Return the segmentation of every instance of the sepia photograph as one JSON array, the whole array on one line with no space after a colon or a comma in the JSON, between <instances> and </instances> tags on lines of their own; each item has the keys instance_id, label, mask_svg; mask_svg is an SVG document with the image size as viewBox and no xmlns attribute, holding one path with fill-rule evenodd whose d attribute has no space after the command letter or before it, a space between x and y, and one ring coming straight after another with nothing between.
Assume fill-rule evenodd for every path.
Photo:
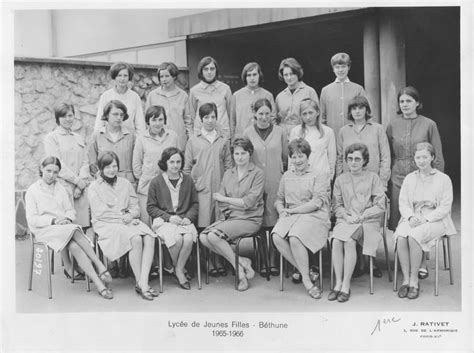
<instances>
[{"instance_id":1,"label":"sepia photograph","mask_svg":"<svg viewBox=\"0 0 474 353\"><path fill-rule=\"evenodd\" d=\"M472 121L472 4L448 2L441 4L324 3L240 4L166 4L116 5L40 3L26 4L2 1L2 96L6 124L2 127L3 153L3 226L9 229L2 251L2 351L137 351L154 350L343 351L472 350L472 241L469 237L473 191L469 183L471 175Z\"/></svg>"}]
</instances>

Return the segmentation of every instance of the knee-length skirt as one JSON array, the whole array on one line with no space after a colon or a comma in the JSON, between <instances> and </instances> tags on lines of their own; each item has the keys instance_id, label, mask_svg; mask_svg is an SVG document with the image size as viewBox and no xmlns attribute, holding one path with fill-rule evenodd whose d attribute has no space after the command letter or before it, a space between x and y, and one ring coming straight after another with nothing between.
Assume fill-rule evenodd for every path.
<instances>
[{"instance_id":1,"label":"knee-length skirt","mask_svg":"<svg viewBox=\"0 0 474 353\"><path fill-rule=\"evenodd\" d=\"M111 261L117 260L119 258L130 251L132 247L131 238L137 235L149 235L156 238L156 234L146 225L140 221L136 224L130 223L128 224L97 221L93 224L95 232L98 234L98 241L101 248L106 257Z\"/></svg>"},{"instance_id":2,"label":"knee-length skirt","mask_svg":"<svg viewBox=\"0 0 474 353\"><path fill-rule=\"evenodd\" d=\"M362 247L363 255L366 255L374 257L379 244L381 239L380 227L378 222L358 224L351 224L344 222L338 222L334 228L332 234L331 239L337 239L341 241L345 242L352 238L358 242Z\"/></svg>"},{"instance_id":3,"label":"knee-length skirt","mask_svg":"<svg viewBox=\"0 0 474 353\"><path fill-rule=\"evenodd\" d=\"M197 236L197 230L193 224L182 226L170 223L170 222L156 221L162 218L157 218L153 223L152 227L153 231L157 234L158 237L163 240L168 248L172 247L176 242L176 235L191 234L194 242L196 242Z\"/></svg>"},{"instance_id":4,"label":"knee-length skirt","mask_svg":"<svg viewBox=\"0 0 474 353\"><path fill-rule=\"evenodd\" d=\"M411 236L421 247L423 251L428 252L435 244L436 240L446 234L446 228L442 221L430 222L425 223L417 227L410 227L408 220L402 220L398 226L394 234L394 241L396 241L397 237L404 237Z\"/></svg>"},{"instance_id":5,"label":"knee-length skirt","mask_svg":"<svg viewBox=\"0 0 474 353\"><path fill-rule=\"evenodd\" d=\"M292 237L297 237L303 244L307 248L313 253L315 253L324 247L327 240L330 227L329 215L327 213L317 212L318 213L304 214L296 214L280 218L273 229L272 232L283 238Z\"/></svg>"},{"instance_id":6,"label":"knee-length skirt","mask_svg":"<svg viewBox=\"0 0 474 353\"><path fill-rule=\"evenodd\" d=\"M36 229L34 233L37 241L45 243L56 252L61 252L70 241L75 231L79 231L86 240L90 241L84 234L80 226L76 224L66 224L64 225L51 225L41 229Z\"/></svg>"},{"instance_id":7,"label":"knee-length skirt","mask_svg":"<svg viewBox=\"0 0 474 353\"><path fill-rule=\"evenodd\" d=\"M252 220L231 219L225 220L217 221L205 228L202 232L202 234L207 234L212 230L221 238L230 241L242 237L249 236L258 232L261 227L261 223L256 222Z\"/></svg>"}]
</instances>

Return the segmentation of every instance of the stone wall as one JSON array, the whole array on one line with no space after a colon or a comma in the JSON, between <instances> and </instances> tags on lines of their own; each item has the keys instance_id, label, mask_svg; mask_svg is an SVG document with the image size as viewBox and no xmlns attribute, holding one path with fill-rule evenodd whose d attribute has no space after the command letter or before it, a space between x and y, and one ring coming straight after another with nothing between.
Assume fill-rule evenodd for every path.
<instances>
[{"instance_id":1,"label":"stone wall","mask_svg":"<svg viewBox=\"0 0 474 353\"><path fill-rule=\"evenodd\" d=\"M101 94L112 86L112 82L108 75L109 63L80 60L24 58L15 58L14 68L15 84L15 183L16 190L24 190L38 178L38 164L44 153L42 141L45 135L56 127L53 109L57 103L65 101L74 105L76 114L76 121L73 126L73 130L81 134L85 139L86 143L90 143L99 98ZM147 94L158 86L158 79L156 73L156 66L148 65L135 65L135 74L130 84L131 88L139 94L144 104ZM182 69L178 78L178 85L188 92L188 74L187 69Z\"/></svg>"}]
</instances>

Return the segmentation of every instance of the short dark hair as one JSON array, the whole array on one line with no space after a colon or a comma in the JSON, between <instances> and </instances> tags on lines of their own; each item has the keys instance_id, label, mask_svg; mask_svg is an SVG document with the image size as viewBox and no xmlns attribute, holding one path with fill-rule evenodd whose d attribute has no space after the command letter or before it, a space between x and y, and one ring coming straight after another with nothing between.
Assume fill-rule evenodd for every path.
<instances>
[{"instance_id":1,"label":"short dark hair","mask_svg":"<svg viewBox=\"0 0 474 353\"><path fill-rule=\"evenodd\" d=\"M307 141L303 138L296 138L291 141L288 146L289 153L289 157L290 157L294 156L292 155L299 152L305 154L309 159L309 157L311 153L311 147Z\"/></svg>"},{"instance_id":2,"label":"short dark hair","mask_svg":"<svg viewBox=\"0 0 474 353\"><path fill-rule=\"evenodd\" d=\"M281 61L278 72L278 76L281 81L284 81L283 72L284 68L286 67L290 68L292 72L298 76L298 81L299 79L300 81L303 76L304 72L302 67L297 60L291 57L290 58L286 58Z\"/></svg>"},{"instance_id":3,"label":"short dark hair","mask_svg":"<svg viewBox=\"0 0 474 353\"><path fill-rule=\"evenodd\" d=\"M110 100L104 107L103 111L102 120L108 121L108 116L112 108L114 107L121 110L124 114L123 121L128 120L129 116L127 112L127 108L125 104L118 100Z\"/></svg>"},{"instance_id":4,"label":"short dark hair","mask_svg":"<svg viewBox=\"0 0 474 353\"><path fill-rule=\"evenodd\" d=\"M129 77L129 81L132 80L134 74L134 70L132 66L130 64L123 62L117 62L111 66L109 70L109 74L112 79L115 79L119 73L121 71L125 69L128 71Z\"/></svg>"},{"instance_id":5,"label":"short dark hair","mask_svg":"<svg viewBox=\"0 0 474 353\"><path fill-rule=\"evenodd\" d=\"M213 62L216 68L216 80L217 78L219 73L219 69L217 61L212 57L208 56L205 57L203 57L198 64L197 70L198 72L198 77L200 80L204 80L203 73L202 75L203 68Z\"/></svg>"},{"instance_id":6,"label":"short dark hair","mask_svg":"<svg viewBox=\"0 0 474 353\"><path fill-rule=\"evenodd\" d=\"M259 64L255 62L249 62L251 63L247 63L244 67L241 74L241 78L244 85L248 84L247 83L246 78L247 73L252 70L257 69L257 71L259 75L259 82L258 80L259 85L264 82L264 77L263 73Z\"/></svg>"},{"instance_id":7,"label":"short dark hair","mask_svg":"<svg viewBox=\"0 0 474 353\"><path fill-rule=\"evenodd\" d=\"M237 135L233 140L230 146L230 151L232 155L233 156L235 148L240 147L246 151L251 155L252 155L254 151L254 147L251 141L246 137L241 135Z\"/></svg>"},{"instance_id":8,"label":"short dark hair","mask_svg":"<svg viewBox=\"0 0 474 353\"><path fill-rule=\"evenodd\" d=\"M204 117L208 115L212 112L215 112L216 118L218 117L217 108L216 104L211 102L212 103L206 103L202 104L199 108L199 114L201 121L202 121Z\"/></svg>"},{"instance_id":9,"label":"short dark hair","mask_svg":"<svg viewBox=\"0 0 474 353\"><path fill-rule=\"evenodd\" d=\"M164 150L163 151L160 160L158 161L158 165L160 169L164 172L168 171L167 170L167 162L173 155L178 154L180 155L182 163L181 164L181 169L183 169L184 163L184 156L183 152L179 149L175 147L169 147Z\"/></svg>"},{"instance_id":10,"label":"short dark hair","mask_svg":"<svg viewBox=\"0 0 474 353\"><path fill-rule=\"evenodd\" d=\"M117 164L118 169L120 169L120 166L119 159L116 153L112 151L106 151L100 154L98 159L97 164L98 167L101 172L105 169L104 168L111 164L115 160Z\"/></svg>"},{"instance_id":11,"label":"short dark hair","mask_svg":"<svg viewBox=\"0 0 474 353\"><path fill-rule=\"evenodd\" d=\"M158 117L163 114L165 125L167 122L167 117L166 113L165 108L159 105L153 105L149 107L148 107L145 114L145 119L146 125L149 125L149 121L154 117Z\"/></svg>"},{"instance_id":12,"label":"short dark hair","mask_svg":"<svg viewBox=\"0 0 474 353\"><path fill-rule=\"evenodd\" d=\"M58 126L59 124L59 118L65 117L68 112L71 111L75 114L74 106L71 104L63 102L61 102L54 107L54 112L56 123Z\"/></svg>"},{"instance_id":13,"label":"short dark hair","mask_svg":"<svg viewBox=\"0 0 474 353\"><path fill-rule=\"evenodd\" d=\"M272 112L272 106L270 101L266 98L261 98L257 100L251 105L251 107L253 112L255 113L263 106L267 106Z\"/></svg>"},{"instance_id":14,"label":"short dark hair","mask_svg":"<svg viewBox=\"0 0 474 353\"><path fill-rule=\"evenodd\" d=\"M398 114L402 114L399 104L399 100L402 94L403 95L408 95L410 96L419 104L417 108L416 107L416 112L419 113L422 111L423 107L423 102L422 104L421 96L417 89L412 86L408 86L403 88L398 92L397 99L398 106L397 113Z\"/></svg>"},{"instance_id":15,"label":"short dark hair","mask_svg":"<svg viewBox=\"0 0 474 353\"><path fill-rule=\"evenodd\" d=\"M366 120L370 119L372 115L370 106L368 101L366 97L362 96L357 96L350 100L348 107L347 116L348 120L353 121L354 121L353 116L352 118L351 110L356 107L360 107L358 108L364 107L366 108L366 112L365 119Z\"/></svg>"},{"instance_id":16,"label":"short dark hair","mask_svg":"<svg viewBox=\"0 0 474 353\"><path fill-rule=\"evenodd\" d=\"M179 73L179 69L178 68L174 63L170 62L164 62L160 64L157 70L158 81L159 79L160 81L160 71L164 70L168 70L170 74L173 78L176 78L177 77Z\"/></svg>"},{"instance_id":17,"label":"short dark hair","mask_svg":"<svg viewBox=\"0 0 474 353\"><path fill-rule=\"evenodd\" d=\"M42 170L40 170L48 165L53 164L57 166L58 166L59 170L61 170L61 165L60 161L57 157L53 156L50 156L46 157L41 161L39 169L39 176L42 177Z\"/></svg>"},{"instance_id":18,"label":"short dark hair","mask_svg":"<svg viewBox=\"0 0 474 353\"><path fill-rule=\"evenodd\" d=\"M341 52L342 53L337 53L331 57L331 65L333 68L336 64L343 65L347 65L349 68L351 65L351 61L350 57L347 53Z\"/></svg>"},{"instance_id":19,"label":"short dark hair","mask_svg":"<svg viewBox=\"0 0 474 353\"><path fill-rule=\"evenodd\" d=\"M348 155L357 151L360 151L364 160L363 167L367 166L367 165L369 161L369 153L368 148L365 144L361 143L354 143L350 145L345 149L344 158L347 164L347 159Z\"/></svg>"}]
</instances>

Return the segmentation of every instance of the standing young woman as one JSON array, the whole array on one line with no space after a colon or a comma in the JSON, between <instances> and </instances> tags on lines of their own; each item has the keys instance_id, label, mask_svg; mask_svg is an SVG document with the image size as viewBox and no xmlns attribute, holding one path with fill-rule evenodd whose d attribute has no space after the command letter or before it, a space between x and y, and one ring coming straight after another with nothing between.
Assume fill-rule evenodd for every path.
<instances>
[{"instance_id":1,"label":"standing young woman","mask_svg":"<svg viewBox=\"0 0 474 353\"><path fill-rule=\"evenodd\" d=\"M126 106L129 117L129 119L124 125L128 130L134 134L142 134L146 131L143 112L142 102L137 93L130 89L129 84L133 77L134 73L134 69L129 63L119 62L112 65L109 71L109 74L114 83L113 87L102 94L99 100L97 114L94 127L94 132L100 131L100 128L105 125L103 119L103 110L107 103L113 100L117 100L122 102Z\"/></svg>"},{"instance_id":2,"label":"standing young woman","mask_svg":"<svg viewBox=\"0 0 474 353\"><path fill-rule=\"evenodd\" d=\"M311 169L320 174L324 174L329 181L333 179L335 171L336 157L336 143L334 134L331 128L321 124L319 107L317 101L310 99L303 99L299 105L299 113L303 122L291 130L289 141L298 138L302 138L306 140L311 147L311 153L308 162ZM291 167L291 158L290 165Z\"/></svg>"},{"instance_id":3,"label":"standing young woman","mask_svg":"<svg viewBox=\"0 0 474 353\"><path fill-rule=\"evenodd\" d=\"M281 127L273 125L272 118L272 104L268 99L264 98L256 101L252 106L255 122L253 126L249 126L243 134L253 143L254 151L252 158L255 165L263 171L265 179L264 194L264 210L262 227L266 230L271 230L277 221L278 215L274 206L280 180L287 167L288 161L288 141L286 133ZM270 270L272 275L278 275L279 271L277 266L274 252L270 252Z\"/></svg>"},{"instance_id":4,"label":"standing young woman","mask_svg":"<svg viewBox=\"0 0 474 353\"><path fill-rule=\"evenodd\" d=\"M280 80L285 82L287 86L283 91L278 94L276 98L277 116L277 122L284 128L289 136L291 129L297 125L301 124L300 111L300 103L304 98L309 98L315 101L319 104L318 96L315 90L311 87L307 85L301 80L303 76L303 69L296 59L292 58L286 58L281 61L278 72L278 76Z\"/></svg>"},{"instance_id":5,"label":"standing young woman","mask_svg":"<svg viewBox=\"0 0 474 353\"><path fill-rule=\"evenodd\" d=\"M436 157L435 148L429 143L424 142L416 144L414 158L417 170L407 175L404 180L401 189L399 202L401 216L401 220L394 234L403 278L403 283L398 292L400 298L416 299L419 295L420 288L418 278L418 272L422 259L423 252L429 252L435 241L444 235L452 235L456 232L451 216L451 210L453 198L452 184L449 176L434 168Z\"/></svg>"},{"instance_id":6,"label":"standing young woman","mask_svg":"<svg viewBox=\"0 0 474 353\"><path fill-rule=\"evenodd\" d=\"M216 60L210 56L206 56L199 62L197 70L200 82L190 89L189 103L190 111L194 120L194 132L200 132L202 124L199 114L199 109L202 104L207 103L214 103L217 108L216 115L218 119L217 123L217 127L226 138L230 137L231 128L229 114L230 116L232 95L230 87L217 79L219 72L219 68Z\"/></svg>"},{"instance_id":7,"label":"standing young woman","mask_svg":"<svg viewBox=\"0 0 474 353\"><path fill-rule=\"evenodd\" d=\"M136 141L133 152L133 173L138 180L137 193L140 209L140 219L146 224L151 226L151 221L147 212L147 201L149 185L152 179L162 173L157 163L160 158L163 151L169 147L178 147L178 136L174 131L165 127L167 123L167 115L163 106L149 106L145 115L145 121L148 127L147 131L143 136L139 136Z\"/></svg>"},{"instance_id":8,"label":"standing young woman","mask_svg":"<svg viewBox=\"0 0 474 353\"><path fill-rule=\"evenodd\" d=\"M184 151L188 138L193 134L193 119L189 112L188 94L176 85L176 80L180 71L174 63L165 62L160 64L157 71L158 79L160 83L159 87L148 94L145 106L145 110L152 106L161 106L165 109L166 123L166 127L175 132L178 136L179 146L180 150Z\"/></svg>"},{"instance_id":9,"label":"standing young woman","mask_svg":"<svg viewBox=\"0 0 474 353\"><path fill-rule=\"evenodd\" d=\"M117 175L120 165L119 157L113 152L109 151L103 153L97 161L100 173L100 177L90 184L88 195L91 208L92 222L95 230L98 235L98 242L104 254L109 260L113 261L128 253L129 261L136 280L135 290L144 300L151 300L159 294L147 284L154 253L155 233L139 220L140 211L136 194L130 182L126 179Z\"/></svg>"},{"instance_id":10,"label":"standing young woman","mask_svg":"<svg viewBox=\"0 0 474 353\"><path fill-rule=\"evenodd\" d=\"M61 170L61 163L57 157L50 156L43 159L40 165L40 179L30 186L25 194L26 215L27 221L31 231L37 240L45 243L56 252L69 251L80 266L94 283L100 295L106 299L113 299L113 294L109 287L112 279L106 268L96 255L80 226L73 223L75 219L75 213L66 190L61 183L57 182L57 178ZM68 279L72 274L73 265L68 256L63 258L65 267L64 273ZM96 267L98 274L92 265Z\"/></svg>"},{"instance_id":11,"label":"standing young woman","mask_svg":"<svg viewBox=\"0 0 474 353\"><path fill-rule=\"evenodd\" d=\"M186 277L184 267L191 253L193 243L197 238L197 231L193 223L197 220L198 210L198 196L192 179L181 172L184 162L184 154L175 147L169 147L164 150L158 163L163 173L156 177L151 181L148 198L147 209L148 213L153 220L153 229L159 237L163 239L170 253L174 268L174 272L181 288L188 290L192 287Z\"/></svg>"},{"instance_id":12,"label":"standing young woman","mask_svg":"<svg viewBox=\"0 0 474 353\"><path fill-rule=\"evenodd\" d=\"M245 65L242 71L241 78L245 86L234 93L232 97L231 112L231 122L232 132L231 136L242 134L248 126L253 126L255 121L252 106L257 100L266 99L271 103L271 112L275 113L276 109L273 96L270 92L261 87L261 85L264 79L262 70L259 64L255 62L250 62Z\"/></svg>"},{"instance_id":13,"label":"standing young woman","mask_svg":"<svg viewBox=\"0 0 474 353\"><path fill-rule=\"evenodd\" d=\"M354 143L347 147L344 153L350 171L342 174L336 178L333 193L333 210L337 219L332 235L332 253L336 282L328 296L329 301L347 302L350 297L350 283L357 259L356 250L356 243L360 243L362 247L362 254L375 257L377 248L381 239L380 228L381 217L385 209L385 195L381 180L378 175L365 169L370 159L370 155L367 146L361 143Z\"/></svg>"},{"instance_id":14,"label":"standing young woman","mask_svg":"<svg viewBox=\"0 0 474 353\"><path fill-rule=\"evenodd\" d=\"M235 165L232 169L226 171L223 178L219 192L213 194L214 200L218 202L224 217L206 228L200 235L200 239L203 245L228 260L231 265L235 268L235 254L229 242L243 236L252 235L260 229L263 215L263 200L264 178L262 171L249 161L253 151L253 146L249 139L242 137L236 137L231 146L231 151ZM248 280L254 277L255 272L252 268L250 258L239 257L239 278L238 291L245 291L249 288Z\"/></svg>"},{"instance_id":15,"label":"standing young woman","mask_svg":"<svg viewBox=\"0 0 474 353\"><path fill-rule=\"evenodd\" d=\"M389 143L391 150L391 162L392 166L391 177L389 185L390 205L390 210L389 229L395 230L400 220L399 201L400 188L406 175L416 170L416 166L413 160L417 143L424 142L428 142L434 147L436 158L434 161L434 167L438 170L444 172L444 161L441 140L436 122L420 114L423 106L420 94L414 87L408 86L400 90L397 97L399 105L398 116L390 121L387 127L387 134ZM424 259L419 271L419 277L422 279L428 277L428 270Z\"/></svg>"}]
</instances>

